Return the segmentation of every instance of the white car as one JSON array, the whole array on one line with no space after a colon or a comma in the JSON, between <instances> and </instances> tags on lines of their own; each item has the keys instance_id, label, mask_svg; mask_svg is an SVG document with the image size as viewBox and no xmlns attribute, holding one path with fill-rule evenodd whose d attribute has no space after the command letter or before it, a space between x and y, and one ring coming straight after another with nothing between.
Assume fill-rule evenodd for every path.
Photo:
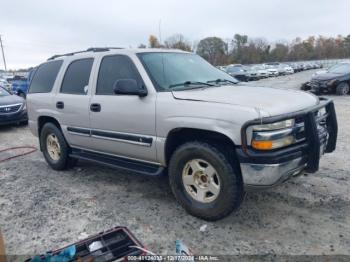
<instances>
[{"instance_id":1,"label":"white car","mask_svg":"<svg viewBox=\"0 0 350 262\"><path fill-rule=\"evenodd\" d=\"M265 78L269 77L269 73L267 69L262 65L255 65L252 67L257 73L257 77L260 78Z\"/></svg>"},{"instance_id":2,"label":"white car","mask_svg":"<svg viewBox=\"0 0 350 262\"><path fill-rule=\"evenodd\" d=\"M294 69L290 66L286 64L281 64L280 67L282 67L284 72L284 74L292 74L294 73Z\"/></svg>"},{"instance_id":3,"label":"white car","mask_svg":"<svg viewBox=\"0 0 350 262\"><path fill-rule=\"evenodd\" d=\"M271 76L278 76L279 74L279 72L277 68L275 67L277 66L269 65L265 65L265 67L270 77Z\"/></svg>"}]
</instances>

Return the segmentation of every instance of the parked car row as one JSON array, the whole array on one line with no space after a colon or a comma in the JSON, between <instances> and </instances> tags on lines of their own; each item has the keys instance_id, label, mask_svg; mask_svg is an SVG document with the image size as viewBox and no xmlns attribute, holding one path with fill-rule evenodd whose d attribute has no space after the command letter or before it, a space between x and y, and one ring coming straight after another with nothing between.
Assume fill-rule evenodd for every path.
<instances>
[{"instance_id":1,"label":"parked car row","mask_svg":"<svg viewBox=\"0 0 350 262\"><path fill-rule=\"evenodd\" d=\"M322 68L322 64L315 62L293 62L287 63L271 62L273 63L257 64L246 65L238 64L233 64L226 66L219 66L218 68L226 72L240 81L251 81L258 80L263 78L272 77L291 74L302 71L312 69Z\"/></svg>"},{"instance_id":2,"label":"parked car row","mask_svg":"<svg viewBox=\"0 0 350 262\"><path fill-rule=\"evenodd\" d=\"M0 77L0 87L4 88L5 89L11 93L18 95L25 99L28 91L30 81L35 71L35 69L32 70L27 73L27 76L18 75L10 76L4 76Z\"/></svg>"},{"instance_id":3,"label":"parked car row","mask_svg":"<svg viewBox=\"0 0 350 262\"><path fill-rule=\"evenodd\" d=\"M310 81L302 85L301 89L305 91L310 91L316 94L329 93L334 93L338 95L348 95L350 91L350 62L343 62L334 65L327 69L314 73Z\"/></svg>"}]
</instances>

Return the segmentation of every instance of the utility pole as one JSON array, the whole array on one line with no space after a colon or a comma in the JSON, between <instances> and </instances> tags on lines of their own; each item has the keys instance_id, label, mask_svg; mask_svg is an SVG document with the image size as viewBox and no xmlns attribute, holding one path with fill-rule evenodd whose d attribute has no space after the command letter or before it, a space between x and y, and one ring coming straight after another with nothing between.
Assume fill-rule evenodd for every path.
<instances>
[{"instance_id":1,"label":"utility pole","mask_svg":"<svg viewBox=\"0 0 350 262\"><path fill-rule=\"evenodd\" d=\"M160 18L158 26L159 32L159 40L160 46L162 42L161 37L161 20Z\"/></svg>"},{"instance_id":2,"label":"utility pole","mask_svg":"<svg viewBox=\"0 0 350 262\"><path fill-rule=\"evenodd\" d=\"M5 57L3 46L1 36L0 34L0 42L2 53L3 61L4 63L5 71L7 71L7 69Z\"/></svg>"}]
</instances>

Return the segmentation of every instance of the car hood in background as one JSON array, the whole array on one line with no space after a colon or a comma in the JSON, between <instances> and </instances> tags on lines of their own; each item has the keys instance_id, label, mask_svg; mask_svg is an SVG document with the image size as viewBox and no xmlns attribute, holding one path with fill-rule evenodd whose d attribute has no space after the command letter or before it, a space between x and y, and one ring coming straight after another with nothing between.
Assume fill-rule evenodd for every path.
<instances>
[{"instance_id":1,"label":"car hood in background","mask_svg":"<svg viewBox=\"0 0 350 262\"><path fill-rule=\"evenodd\" d=\"M7 96L0 96L0 106L15 104L22 103L24 102L24 99L16 95L11 95Z\"/></svg>"},{"instance_id":2,"label":"car hood in background","mask_svg":"<svg viewBox=\"0 0 350 262\"><path fill-rule=\"evenodd\" d=\"M338 74L327 72L319 74L313 76L312 79L314 80L318 80L322 81L327 80L335 79L335 78L343 76L343 74Z\"/></svg>"},{"instance_id":3,"label":"car hood in background","mask_svg":"<svg viewBox=\"0 0 350 262\"><path fill-rule=\"evenodd\" d=\"M249 107L262 110L272 116L288 113L299 111L317 104L319 101L317 97L311 94L305 92L293 90L285 90L276 88L258 87L238 85L232 86L224 86L198 89L179 91L172 91L173 95L176 99L208 102L229 104Z\"/></svg>"}]
</instances>

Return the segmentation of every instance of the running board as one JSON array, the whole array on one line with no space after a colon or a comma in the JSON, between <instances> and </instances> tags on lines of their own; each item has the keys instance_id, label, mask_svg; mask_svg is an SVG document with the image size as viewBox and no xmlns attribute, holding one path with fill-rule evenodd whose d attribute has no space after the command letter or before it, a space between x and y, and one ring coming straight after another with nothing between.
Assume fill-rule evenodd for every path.
<instances>
[{"instance_id":1,"label":"running board","mask_svg":"<svg viewBox=\"0 0 350 262\"><path fill-rule=\"evenodd\" d=\"M94 162L103 165L110 167L129 171L145 175L158 176L163 174L164 167L154 164L124 158L97 153L89 151L77 149L72 149L72 151L69 155L70 157Z\"/></svg>"}]
</instances>

